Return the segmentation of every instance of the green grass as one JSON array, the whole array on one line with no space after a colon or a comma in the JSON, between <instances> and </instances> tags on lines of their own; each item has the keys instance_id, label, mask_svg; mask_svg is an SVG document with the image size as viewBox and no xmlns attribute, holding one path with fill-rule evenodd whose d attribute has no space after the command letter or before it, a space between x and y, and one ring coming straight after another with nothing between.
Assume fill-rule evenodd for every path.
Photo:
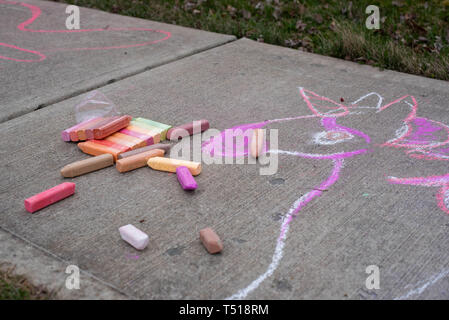
<instances>
[{"instance_id":1,"label":"green grass","mask_svg":"<svg viewBox=\"0 0 449 320\"><path fill-rule=\"evenodd\" d=\"M219 33L232 34L238 37L247 37L255 40L368 64L379 67L438 79L449 80L449 0L429 0L425 1L403 0L390 1L382 0L325 1L315 0L274 0L268 1L246 0L226 0L220 1L188 0L59 0L59 1L121 14L185 26ZM366 15L365 8L369 5L377 5L380 9L381 25L379 30L368 30L365 26Z\"/></svg>"},{"instance_id":2,"label":"green grass","mask_svg":"<svg viewBox=\"0 0 449 320\"><path fill-rule=\"evenodd\" d=\"M32 285L26 278L22 276L14 275L13 270L11 269L3 270L3 268L0 272L0 300L44 300L51 299L54 295L43 288Z\"/></svg>"}]
</instances>

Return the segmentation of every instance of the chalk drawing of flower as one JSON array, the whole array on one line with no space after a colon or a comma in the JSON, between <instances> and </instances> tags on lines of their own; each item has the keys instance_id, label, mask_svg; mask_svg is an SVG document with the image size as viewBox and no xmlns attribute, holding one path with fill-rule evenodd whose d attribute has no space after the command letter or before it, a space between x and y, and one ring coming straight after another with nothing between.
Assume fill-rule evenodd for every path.
<instances>
[{"instance_id":1,"label":"chalk drawing of flower","mask_svg":"<svg viewBox=\"0 0 449 320\"><path fill-rule=\"evenodd\" d=\"M384 105L382 95L372 92L348 104L339 103L329 98L321 96L309 90L299 87L299 93L310 110L312 114L281 119L267 120L261 122L239 125L223 131L219 136L213 137L202 145L203 152L228 157L234 157L247 156L251 135L247 133L249 129L261 128L274 123L280 124L291 121L312 121L321 127L312 134L313 142L321 147L322 153L309 153L298 150L285 150L269 149L268 144L264 145L264 152L281 154L310 159L332 161L333 168L330 174L321 184L302 196L294 202L282 221L280 231L272 261L265 272L247 286L227 299L242 299L255 289L276 270L283 255L283 250L291 221L309 202L319 197L338 180L345 161L352 157L376 151L377 148L387 147L402 150L409 156L415 159L449 161L449 126L440 122L417 116L418 104L415 98L410 95L406 95ZM392 138L387 141L377 141L377 137L371 137L363 131L338 124L339 119L367 113L380 113L386 110L393 110L396 114L403 115L402 123L392 133ZM396 177L388 177L387 182L394 184L401 184L440 188L436 195L437 205L444 212L449 214L449 174L438 176L402 178ZM243 131L245 137L239 140L244 145L236 147L225 142L227 138L241 136ZM348 151L350 144L344 143L355 139L361 141L363 146ZM335 153L335 146L341 146L341 150ZM375 103L368 103L369 99ZM325 152L328 147L329 153Z\"/></svg>"}]
</instances>

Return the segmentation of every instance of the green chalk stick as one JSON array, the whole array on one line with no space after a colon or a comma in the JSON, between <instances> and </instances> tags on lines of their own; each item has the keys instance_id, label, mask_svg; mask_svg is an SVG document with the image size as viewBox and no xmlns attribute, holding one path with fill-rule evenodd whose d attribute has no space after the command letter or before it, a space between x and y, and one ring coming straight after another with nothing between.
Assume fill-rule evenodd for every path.
<instances>
[{"instance_id":1,"label":"green chalk stick","mask_svg":"<svg viewBox=\"0 0 449 320\"><path fill-rule=\"evenodd\" d=\"M161 141L165 140L166 138L166 134L167 132L172 126L161 123L151 120L139 117L137 118L133 118L133 121L137 121L137 122L161 129L163 131L160 131L161 135Z\"/></svg>"}]
</instances>

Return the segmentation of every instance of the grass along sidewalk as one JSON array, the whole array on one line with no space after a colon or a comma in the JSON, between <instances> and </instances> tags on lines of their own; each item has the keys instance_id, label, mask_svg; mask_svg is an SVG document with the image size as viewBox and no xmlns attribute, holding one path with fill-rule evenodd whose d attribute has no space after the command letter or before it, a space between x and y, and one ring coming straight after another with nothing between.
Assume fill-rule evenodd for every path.
<instances>
[{"instance_id":1,"label":"grass along sidewalk","mask_svg":"<svg viewBox=\"0 0 449 320\"><path fill-rule=\"evenodd\" d=\"M16 275L14 273L14 269L10 267L8 268L3 268L3 266L0 270L0 300L47 300L53 298L54 294L50 293L44 288L35 286L28 281L24 276ZM0 267L2 266L0 263Z\"/></svg>"},{"instance_id":2,"label":"grass along sidewalk","mask_svg":"<svg viewBox=\"0 0 449 320\"><path fill-rule=\"evenodd\" d=\"M449 0L430 0L426 1L396 0L323 1L319 0L226 0L220 1L200 0L58 0L64 2L81 6L95 8L110 12L190 27L219 33L232 34L238 37L246 37L259 41L368 64L382 68L444 80L449 80ZM367 5L375 5L380 8L380 30L370 30L365 27L365 22L368 16L365 12Z\"/></svg>"}]
</instances>

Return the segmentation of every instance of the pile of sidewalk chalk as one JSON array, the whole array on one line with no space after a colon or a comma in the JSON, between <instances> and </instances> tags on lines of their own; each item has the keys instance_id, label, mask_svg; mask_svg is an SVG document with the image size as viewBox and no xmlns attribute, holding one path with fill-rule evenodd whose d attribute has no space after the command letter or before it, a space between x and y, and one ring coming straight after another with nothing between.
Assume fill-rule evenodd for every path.
<instances>
[{"instance_id":1,"label":"pile of sidewalk chalk","mask_svg":"<svg viewBox=\"0 0 449 320\"><path fill-rule=\"evenodd\" d=\"M155 170L175 173L182 188L189 191L197 189L197 183L193 177L201 174L201 163L164 157L171 147L170 143L160 143L165 140L176 141L183 138L209 129L209 122L205 120L196 121L175 127L144 118L133 118L127 114L123 116L99 117L87 120L61 132L62 140L68 142L77 142L80 150L93 157L66 165L61 170L61 175L69 179L114 165L119 172L126 172L147 166ZM32 213L74 194L75 190L75 183L66 182L28 198L24 201L26 210ZM148 235L131 224L119 227L119 232L123 240L139 250L143 250L149 243ZM210 254L221 252L223 248L223 243L211 227L200 230L200 240ZM261 151L260 132L254 131L256 146L251 146L252 155L256 157Z\"/></svg>"}]
</instances>

